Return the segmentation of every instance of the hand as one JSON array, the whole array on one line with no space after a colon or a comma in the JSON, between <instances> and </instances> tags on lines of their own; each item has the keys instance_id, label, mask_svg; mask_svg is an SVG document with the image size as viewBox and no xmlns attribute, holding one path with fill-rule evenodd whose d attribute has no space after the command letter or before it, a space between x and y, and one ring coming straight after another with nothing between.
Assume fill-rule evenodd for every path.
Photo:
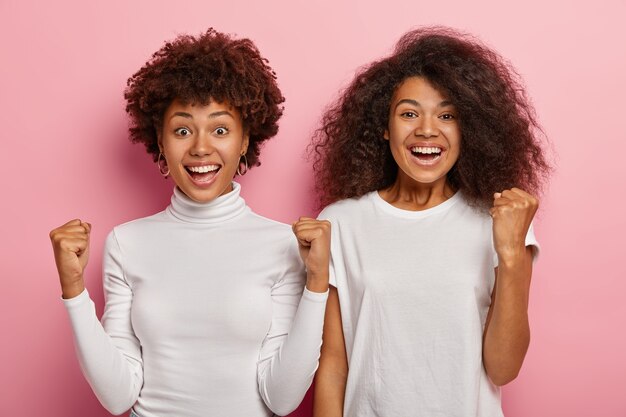
<instances>
[{"instance_id":1,"label":"hand","mask_svg":"<svg viewBox=\"0 0 626 417\"><path fill-rule=\"evenodd\" d=\"M311 290L316 287L315 291L325 292L328 287L330 251L330 237L331 225L329 221L323 220L318 220L306 217L300 217L300 219L292 224L292 229L298 241L300 255L307 269L307 287Z\"/></svg>"},{"instance_id":2,"label":"hand","mask_svg":"<svg viewBox=\"0 0 626 417\"><path fill-rule=\"evenodd\" d=\"M55 260L63 293L63 298L71 298L80 294L84 289L84 285L83 274L88 261L89 253L89 240L91 228L91 224L75 219L51 231L50 236L53 248Z\"/></svg>"},{"instance_id":3,"label":"hand","mask_svg":"<svg viewBox=\"0 0 626 417\"><path fill-rule=\"evenodd\" d=\"M538 200L534 197L522 190L517 188L513 188L499 193L494 193L494 204L490 211L493 221L493 232L494 246L500 261L507 262L512 262L523 258L526 254L525 241L527 233L533 218L538 208Z\"/></svg>"}]
</instances>

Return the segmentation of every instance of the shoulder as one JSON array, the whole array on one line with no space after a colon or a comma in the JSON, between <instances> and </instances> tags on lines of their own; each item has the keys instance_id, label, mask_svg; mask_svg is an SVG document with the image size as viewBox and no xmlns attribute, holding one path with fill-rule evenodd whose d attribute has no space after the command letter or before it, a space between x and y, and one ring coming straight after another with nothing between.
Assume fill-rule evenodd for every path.
<instances>
[{"instance_id":1,"label":"shoulder","mask_svg":"<svg viewBox=\"0 0 626 417\"><path fill-rule=\"evenodd\" d=\"M293 250L294 245L297 250L296 240L293 234L291 225L262 216L250 210L244 219L237 227L240 233L245 236L258 247L264 247L268 250L283 252Z\"/></svg>"},{"instance_id":2,"label":"shoulder","mask_svg":"<svg viewBox=\"0 0 626 417\"><path fill-rule=\"evenodd\" d=\"M137 237L146 236L150 235L160 230L162 225L168 222L168 219L165 211L162 211L155 214L148 216L132 220L118 225L113 228L109 234L107 240L112 240L112 239L128 241L126 240L132 240Z\"/></svg>"},{"instance_id":3,"label":"shoulder","mask_svg":"<svg viewBox=\"0 0 626 417\"><path fill-rule=\"evenodd\" d=\"M249 243L258 248L259 253L263 253L270 257L279 255L281 260L280 265L288 271L293 270L299 271L304 268L299 254L297 241L293 233L291 225L262 216L250 210L246 217L245 224L241 225L241 232L249 236Z\"/></svg>"},{"instance_id":4,"label":"shoulder","mask_svg":"<svg viewBox=\"0 0 626 417\"><path fill-rule=\"evenodd\" d=\"M287 224L268 218L258 214L251 210L250 210L246 217L246 227L250 227L253 229L263 229L263 231L271 233L277 237L286 236L291 236L291 226Z\"/></svg>"},{"instance_id":5,"label":"shoulder","mask_svg":"<svg viewBox=\"0 0 626 417\"><path fill-rule=\"evenodd\" d=\"M160 212L144 217L128 221L115 226L113 230L117 232L123 232L129 230L140 229L144 228L151 227L156 223L160 223L165 222L167 218L165 209Z\"/></svg>"},{"instance_id":6,"label":"shoulder","mask_svg":"<svg viewBox=\"0 0 626 417\"><path fill-rule=\"evenodd\" d=\"M319 219L334 221L332 220L339 220L343 218L349 218L362 211L369 206L371 206L372 193L377 191L373 191L359 197L355 197L337 201L329 205L322 210L318 216Z\"/></svg>"}]
</instances>

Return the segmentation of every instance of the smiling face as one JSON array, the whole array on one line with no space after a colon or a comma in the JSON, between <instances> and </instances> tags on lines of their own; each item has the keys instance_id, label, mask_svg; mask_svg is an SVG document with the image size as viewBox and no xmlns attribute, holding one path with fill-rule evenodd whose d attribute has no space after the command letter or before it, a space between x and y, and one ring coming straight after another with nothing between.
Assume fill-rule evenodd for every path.
<instances>
[{"instance_id":1,"label":"smiling face","mask_svg":"<svg viewBox=\"0 0 626 417\"><path fill-rule=\"evenodd\" d=\"M389 124L384 136L390 143L391 152L399 168L398 175L411 182L432 186L446 184L446 176L458 159L460 151L461 133L455 108L449 100L423 77L410 77L403 81L396 90L392 98L389 116Z\"/></svg>"},{"instance_id":2,"label":"smiling face","mask_svg":"<svg viewBox=\"0 0 626 417\"><path fill-rule=\"evenodd\" d=\"M165 112L162 130L159 140L159 146L164 155L171 175L178 188L194 201L203 203L208 202L232 190L232 181L238 167L241 156L248 150L248 136L243 127L240 112L226 103L219 103L212 101L207 105L184 104L175 99Z\"/></svg>"}]
</instances>

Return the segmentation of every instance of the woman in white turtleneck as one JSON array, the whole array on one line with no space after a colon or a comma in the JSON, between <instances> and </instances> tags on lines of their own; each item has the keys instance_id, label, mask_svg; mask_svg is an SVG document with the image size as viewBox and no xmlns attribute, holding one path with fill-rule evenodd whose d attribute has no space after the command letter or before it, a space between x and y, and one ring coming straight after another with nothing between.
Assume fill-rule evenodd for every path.
<instances>
[{"instance_id":1,"label":"woman in white turtleneck","mask_svg":"<svg viewBox=\"0 0 626 417\"><path fill-rule=\"evenodd\" d=\"M131 140L144 143L157 162L161 175L172 177L176 185L169 207L159 213L118 226L108 235L103 258L105 310L101 325L82 278L89 254L90 223L75 219L50 232L63 295L73 329L80 366L99 400L111 413L120 414L132 407L131 415L142 417L171 416L264 416L288 414L298 406L310 384L318 363L328 284L329 223L303 217L290 227L254 214L240 196L240 186L232 179L258 163L259 145L276 134L284 100L276 84L274 73L249 39L238 40L211 30L197 37L182 36L164 46L130 79L125 95L131 122Z\"/></svg>"}]
</instances>

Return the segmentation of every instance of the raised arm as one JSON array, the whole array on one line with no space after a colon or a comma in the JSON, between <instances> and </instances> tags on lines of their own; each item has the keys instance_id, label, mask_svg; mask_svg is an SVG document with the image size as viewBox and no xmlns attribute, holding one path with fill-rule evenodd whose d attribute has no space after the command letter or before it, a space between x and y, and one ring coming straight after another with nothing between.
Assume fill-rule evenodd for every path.
<instances>
[{"instance_id":1,"label":"raised arm","mask_svg":"<svg viewBox=\"0 0 626 417\"><path fill-rule=\"evenodd\" d=\"M500 193L496 193L492 210L494 243L498 259L498 266L495 270L496 280L492 294L492 301L488 314L484 333L483 358L485 369L492 382L497 385L505 385L517 377L525 357L530 341L530 331L528 317L529 294L532 271L533 247L527 245L527 234L538 205L538 200L521 190L514 188Z\"/></svg>"},{"instance_id":2,"label":"raised arm","mask_svg":"<svg viewBox=\"0 0 626 417\"><path fill-rule=\"evenodd\" d=\"M260 393L267 406L275 413L282 416L290 413L298 406L310 386L318 364L326 303L328 295L328 271L330 236L330 223L306 218L302 218L292 226L298 241L300 254L306 266L306 288L302 289L303 279L301 266L294 249L285 261L294 266L272 289L272 323L262 347L258 367L258 380Z\"/></svg>"},{"instance_id":3,"label":"raised arm","mask_svg":"<svg viewBox=\"0 0 626 417\"><path fill-rule=\"evenodd\" d=\"M76 351L82 371L97 397L105 408L113 414L121 414L130 408L137 400L143 381L142 362L139 342L134 334L130 320L130 311L132 299L132 292L123 275L119 246L112 232L107 239L103 264L106 305L103 318L104 326L98 321L95 310L95 306L84 287L83 275L87 262L91 226L78 220L74 220L50 232L65 305L69 315L74 335Z\"/></svg>"}]
</instances>

